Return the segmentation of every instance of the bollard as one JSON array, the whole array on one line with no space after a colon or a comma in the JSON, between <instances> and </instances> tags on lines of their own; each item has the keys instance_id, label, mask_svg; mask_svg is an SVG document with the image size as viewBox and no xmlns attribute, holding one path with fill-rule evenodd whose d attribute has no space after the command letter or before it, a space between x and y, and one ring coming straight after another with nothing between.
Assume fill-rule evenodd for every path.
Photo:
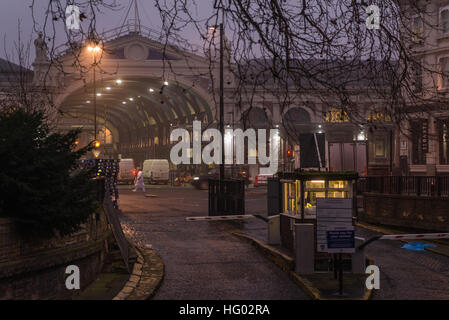
<instances>
[{"instance_id":1,"label":"bollard","mask_svg":"<svg viewBox=\"0 0 449 320\"><path fill-rule=\"evenodd\" d=\"M299 274L303 274L314 273L314 224L295 224L296 252L295 271Z\"/></svg>"},{"instance_id":2,"label":"bollard","mask_svg":"<svg viewBox=\"0 0 449 320\"><path fill-rule=\"evenodd\" d=\"M274 215L276 216L272 216L268 217L268 244L271 245L280 245L280 215Z\"/></svg>"},{"instance_id":3,"label":"bollard","mask_svg":"<svg viewBox=\"0 0 449 320\"><path fill-rule=\"evenodd\" d=\"M364 274L366 266L365 265L365 255L363 247L362 249L354 251L356 252L352 254L352 273L357 274ZM355 239L355 245L356 249L361 243L362 245L363 241L358 239Z\"/></svg>"}]
</instances>

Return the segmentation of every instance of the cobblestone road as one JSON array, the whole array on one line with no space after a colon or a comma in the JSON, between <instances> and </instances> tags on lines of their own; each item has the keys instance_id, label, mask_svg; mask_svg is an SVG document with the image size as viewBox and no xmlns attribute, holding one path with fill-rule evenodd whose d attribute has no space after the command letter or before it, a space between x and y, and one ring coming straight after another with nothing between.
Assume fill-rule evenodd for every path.
<instances>
[{"instance_id":1,"label":"cobblestone road","mask_svg":"<svg viewBox=\"0 0 449 320\"><path fill-rule=\"evenodd\" d=\"M156 197L146 197L141 193L136 193L126 190L120 190L120 206L124 213L122 221L126 232L142 244L150 244L159 252L165 264L165 278L154 299L295 299L303 299L307 298L289 278L286 274L263 256L249 244L231 235L228 231L234 228L233 223L221 222L186 222L184 217L207 215L207 192L188 188L153 188L146 191ZM264 200L250 192L247 197L249 202L265 207Z\"/></svg>"},{"instance_id":2,"label":"cobblestone road","mask_svg":"<svg viewBox=\"0 0 449 320\"><path fill-rule=\"evenodd\" d=\"M126 209L125 219L128 230L144 243L152 244L160 253L166 264L166 278L155 299L300 299L306 297L291 282L285 274L249 245L230 235L227 231L252 228L255 234L264 233L261 226L254 221L245 226L237 223L211 222L184 222L186 216L207 215L207 192L190 189L156 188L146 192L159 196L151 199L128 191L121 191L121 206ZM374 242L367 247L366 252L381 270L380 290L375 291L372 299L449 299L449 257L439 255L428 251L420 252L401 249L403 242L382 240ZM262 189L251 189L247 191L246 209L249 214L253 213L266 215L266 196ZM377 233L373 231L357 227L356 234L367 239Z\"/></svg>"}]
</instances>

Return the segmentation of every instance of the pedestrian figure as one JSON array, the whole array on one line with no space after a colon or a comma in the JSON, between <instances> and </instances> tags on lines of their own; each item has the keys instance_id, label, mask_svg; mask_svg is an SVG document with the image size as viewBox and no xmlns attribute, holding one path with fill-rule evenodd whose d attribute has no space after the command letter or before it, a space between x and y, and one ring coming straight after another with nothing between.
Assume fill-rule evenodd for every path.
<instances>
[{"instance_id":1,"label":"pedestrian figure","mask_svg":"<svg viewBox=\"0 0 449 320\"><path fill-rule=\"evenodd\" d=\"M139 167L137 169L136 181L135 184L135 189L132 191L135 192L139 189L143 189L141 190L145 193L146 192L144 183L144 179L143 174Z\"/></svg>"}]
</instances>

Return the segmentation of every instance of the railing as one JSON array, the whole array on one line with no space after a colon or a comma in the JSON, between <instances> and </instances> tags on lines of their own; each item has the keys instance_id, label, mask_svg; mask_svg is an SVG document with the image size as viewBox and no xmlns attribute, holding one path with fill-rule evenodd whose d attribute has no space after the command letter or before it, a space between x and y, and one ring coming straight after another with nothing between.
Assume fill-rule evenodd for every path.
<instances>
[{"instance_id":1,"label":"railing","mask_svg":"<svg viewBox=\"0 0 449 320\"><path fill-rule=\"evenodd\" d=\"M359 177L357 184L357 191L359 195L365 192L372 192L390 194L401 194L405 195L428 196L449 197L449 176L437 177L439 176L376 176L374 177Z\"/></svg>"},{"instance_id":2,"label":"railing","mask_svg":"<svg viewBox=\"0 0 449 320\"><path fill-rule=\"evenodd\" d=\"M169 34L168 38L161 32L142 25L139 25L132 19L122 26L114 28L103 32L98 35L99 39L104 42L110 41L129 34L137 34L156 42L164 44L167 42L167 45L182 51L187 51L199 55L204 55L204 51L201 46L190 43L186 40ZM55 48L54 53L57 58L67 53L70 49L66 43Z\"/></svg>"},{"instance_id":3,"label":"railing","mask_svg":"<svg viewBox=\"0 0 449 320\"><path fill-rule=\"evenodd\" d=\"M234 215L245 215L245 180L230 179L224 180L209 179L209 216Z\"/></svg>"}]
</instances>

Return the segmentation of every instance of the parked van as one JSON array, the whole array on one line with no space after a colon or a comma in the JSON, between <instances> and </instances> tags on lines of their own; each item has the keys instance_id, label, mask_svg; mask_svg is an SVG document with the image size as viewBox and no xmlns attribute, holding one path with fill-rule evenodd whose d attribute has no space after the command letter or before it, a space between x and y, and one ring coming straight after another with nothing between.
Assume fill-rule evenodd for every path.
<instances>
[{"instance_id":1,"label":"parked van","mask_svg":"<svg viewBox=\"0 0 449 320\"><path fill-rule=\"evenodd\" d=\"M134 159L121 159L119 163L119 167L118 180L119 183L132 184L134 183L135 177L137 172L136 171L135 162L134 164Z\"/></svg>"},{"instance_id":2,"label":"parked van","mask_svg":"<svg viewBox=\"0 0 449 320\"><path fill-rule=\"evenodd\" d=\"M144 181L152 184L155 183L163 183L168 184L169 178L169 163L167 159L149 159L144 161L143 166L143 171Z\"/></svg>"}]
</instances>

